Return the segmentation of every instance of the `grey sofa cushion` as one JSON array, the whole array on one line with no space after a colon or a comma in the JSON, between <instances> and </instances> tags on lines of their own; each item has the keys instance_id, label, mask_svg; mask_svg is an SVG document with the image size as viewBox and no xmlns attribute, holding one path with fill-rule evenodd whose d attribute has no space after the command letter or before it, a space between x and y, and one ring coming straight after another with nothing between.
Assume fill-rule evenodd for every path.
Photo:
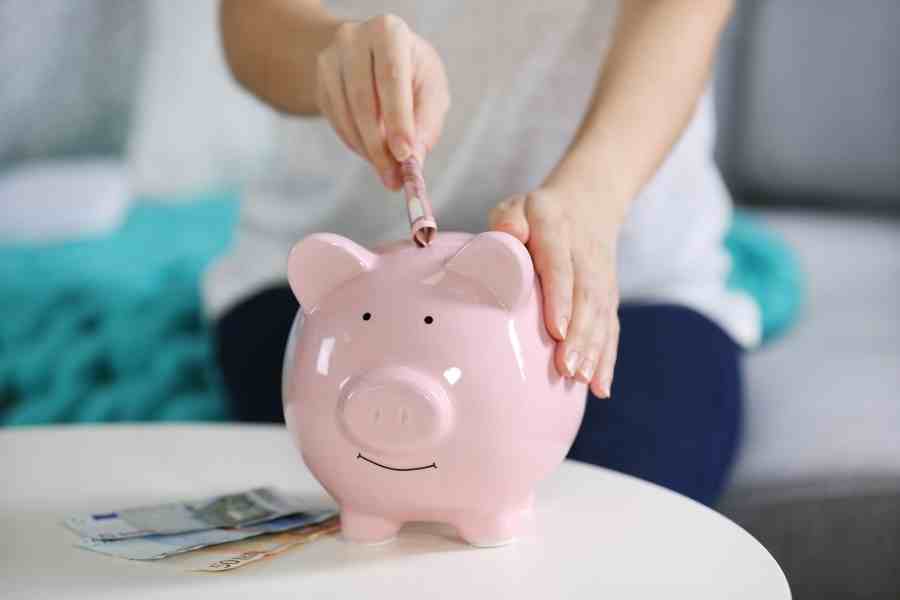
<instances>
[{"instance_id":1,"label":"grey sofa cushion","mask_svg":"<svg viewBox=\"0 0 900 600\"><path fill-rule=\"evenodd\" d=\"M778 561L789 579L795 600L900 599L900 220L798 211L769 211L758 214L796 249L808 279L808 300L796 328L788 335L746 357L745 433L730 487L718 508L760 540Z\"/></svg>"},{"instance_id":2,"label":"grey sofa cushion","mask_svg":"<svg viewBox=\"0 0 900 600\"><path fill-rule=\"evenodd\" d=\"M118 155L124 150L133 105L145 33L143 0L80 0L76 3L69 0L0 0L0 154L0 170L25 159L81 155Z\"/></svg>"},{"instance_id":3,"label":"grey sofa cushion","mask_svg":"<svg viewBox=\"0 0 900 600\"><path fill-rule=\"evenodd\" d=\"M810 205L859 209L900 211L900 35L900 2L889 0L850 2L843 0L764 0L741 2L724 41L717 74L719 129L718 159L731 189L739 201L748 203Z\"/></svg>"},{"instance_id":4,"label":"grey sofa cushion","mask_svg":"<svg viewBox=\"0 0 900 600\"><path fill-rule=\"evenodd\" d=\"M830 481L861 476L891 477L900 482L900 220L833 215L802 211L769 213L759 215L794 247L807 278L807 300L795 329L785 337L747 356L745 435L732 481L732 494L739 497L761 487L771 487L781 483L793 487L804 481Z\"/></svg>"}]
</instances>

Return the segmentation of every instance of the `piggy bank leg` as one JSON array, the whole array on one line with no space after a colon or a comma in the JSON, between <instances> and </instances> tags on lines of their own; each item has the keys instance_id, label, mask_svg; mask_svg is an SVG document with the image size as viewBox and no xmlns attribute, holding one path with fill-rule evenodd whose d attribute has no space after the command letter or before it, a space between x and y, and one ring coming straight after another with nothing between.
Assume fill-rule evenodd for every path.
<instances>
[{"instance_id":1,"label":"piggy bank leg","mask_svg":"<svg viewBox=\"0 0 900 600\"><path fill-rule=\"evenodd\" d=\"M401 524L376 516L363 513L352 509L343 508L340 515L342 535L348 540L359 543L374 544L386 543L395 539Z\"/></svg>"},{"instance_id":2,"label":"piggy bank leg","mask_svg":"<svg viewBox=\"0 0 900 600\"><path fill-rule=\"evenodd\" d=\"M533 528L534 516L532 504L530 500L525 507L491 513L466 514L462 516L456 527L460 537L473 546L478 547L495 547L510 544Z\"/></svg>"}]
</instances>

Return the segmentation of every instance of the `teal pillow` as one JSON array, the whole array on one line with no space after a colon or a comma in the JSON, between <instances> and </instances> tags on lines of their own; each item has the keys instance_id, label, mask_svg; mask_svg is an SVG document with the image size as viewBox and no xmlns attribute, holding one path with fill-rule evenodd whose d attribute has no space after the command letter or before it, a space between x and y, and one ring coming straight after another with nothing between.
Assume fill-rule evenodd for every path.
<instances>
[{"instance_id":1,"label":"teal pillow","mask_svg":"<svg viewBox=\"0 0 900 600\"><path fill-rule=\"evenodd\" d=\"M802 270L792 249L783 239L759 221L743 211L736 211L730 228L725 239L725 244L732 258L732 268L728 282L730 288L743 290L754 298L760 309L762 320L762 335L764 343L775 339L787 332L797 320L804 304L805 284Z\"/></svg>"}]
</instances>

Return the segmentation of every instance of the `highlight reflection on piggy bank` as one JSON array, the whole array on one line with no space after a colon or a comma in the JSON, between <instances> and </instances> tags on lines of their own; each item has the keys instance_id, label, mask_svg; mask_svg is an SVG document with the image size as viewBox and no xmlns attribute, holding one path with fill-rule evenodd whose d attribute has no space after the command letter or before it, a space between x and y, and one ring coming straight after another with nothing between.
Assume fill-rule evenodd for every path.
<instances>
[{"instance_id":1,"label":"highlight reflection on piggy bank","mask_svg":"<svg viewBox=\"0 0 900 600\"><path fill-rule=\"evenodd\" d=\"M285 360L283 392L286 423L310 470L340 505L343 534L351 540L373 543L392 539L407 521L437 521L452 524L463 539L478 547L506 544L531 527L534 485L561 463L573 441L584 410L587 386L559 377L552 359L554 344L544 326L540 290L527 249L508 234L492 232L479 235L440 233L425 249L405 240L371 251L335 234L314 234L302 240L292 249L288 267L290 284L302 307L290 334Z\"/></svg>"}]
</instances>

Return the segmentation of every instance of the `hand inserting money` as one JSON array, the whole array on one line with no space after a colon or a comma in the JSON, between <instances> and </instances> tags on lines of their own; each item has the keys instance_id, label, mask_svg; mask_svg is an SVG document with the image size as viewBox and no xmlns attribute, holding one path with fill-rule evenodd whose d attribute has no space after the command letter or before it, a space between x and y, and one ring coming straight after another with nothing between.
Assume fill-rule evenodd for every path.
<instances>
[{"instance_id":1,"label":"hand inserting money","mask_svg":"<svg viewBox=\"0 0 900 600\"><path fill-rule=\"evenodd\" d=\"M291 534L291 538L283 538L277 543L264 546L266 556L281 553L289 548L335 531L339 528L335 510L311 509L298 500L281 494L272 488L260 488L198 501L174 503L68 517L63 524L83 536L76 546L107 555L134 560L157 560L207 547L269 534ZM200 570L225 571L229 568L209 568Z\"/></svg>"}]
</instances>

